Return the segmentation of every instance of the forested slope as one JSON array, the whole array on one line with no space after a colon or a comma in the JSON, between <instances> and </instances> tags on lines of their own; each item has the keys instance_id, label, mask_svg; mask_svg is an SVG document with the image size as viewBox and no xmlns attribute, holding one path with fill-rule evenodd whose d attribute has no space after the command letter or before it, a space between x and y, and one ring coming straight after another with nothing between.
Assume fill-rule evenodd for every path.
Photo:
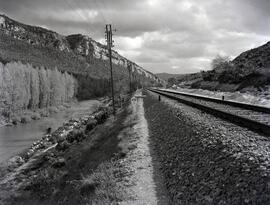
<instances>
[{"instance_id":1,"label":"forested slope","mask_svg":"<svg viewBox=\"0 0 270 205\"><path fill-rule=\"evenodd\" d=\"M60 35L55 32L39 27L26 25L13 20L4 15L0 15L0 62L5 63L19 61L25 64L29 63L35 67L44 67L48 69L54 69L56 66L58 70L72 74L78 81L78 86L77 99L87 99L102 96L109 94L110 71L109 66L108 53L106 47L87 36L79 34L67 36ZM132 84L134 88L138 86L151 86L161 84L162 80L124 57L113 51L112 54L114 81L116 93L124 93L129 91L129 72L127 68L129 63L131 66L131 74Z\"/></svg>"},{"instance_id":2,"label":"forested slope","mask_svg":"<svg viewBox=\"0 0 270 205\"><path fill-rule=\"evenodd\" d=\"M59 70L66 71L76 74L91 76L93 78L109 78L108 52L105 46L97 42L88 36L85 36L80 34L65 36L62 35L44 28L33 26L23 24L11 19L4 15L0 15L0 44L1 48L0 53L0 59L4 62L17 61L17 60L39 66L45 66L49 68L57 66ZM130 64L132 68L131 70L134 81L137 81L144 85L151 84L157 84L162 82L158 77L139 66L135 63L118 54L116 51L112 51L112 59L114 66L114 74L117 85L119 79L128 78L128 64Z\"/></svg>"},{"instance_id":3,"label":"forested slope","mask_svg":"<svg viewBox=\"0 0 270 205\"><path fill-rule=\"evenodd\" d=\"M88 36L78 34L65 36L44 28L23 24L0 14L0 99L0 122L3 115L13 122L12 118L16 118L16 113L20 113L27 109L34 111L45 108L58 106L75 98L81 100L110 95L110 71L107 47L97 42ZM113 72L115 89L115 95L129 92L129 74L128 65L132 66L130 71L132 82L131 84L133 89L139 86L151 86L161 84L162 80L131 61L120 55L116 51L112 51Z\"/></svg>"}]
</instances>

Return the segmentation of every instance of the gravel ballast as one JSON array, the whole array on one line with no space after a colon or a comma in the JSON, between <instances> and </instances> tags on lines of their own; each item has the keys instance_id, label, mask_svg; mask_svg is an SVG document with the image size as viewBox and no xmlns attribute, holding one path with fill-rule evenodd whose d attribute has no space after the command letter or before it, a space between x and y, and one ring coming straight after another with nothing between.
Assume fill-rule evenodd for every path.
<instances>
[{"instance_id":1,"label":"gravel ballast","mask_svg":"<svg viewBox=\"0 0 270 205\"><path fill-rule=\"evenodd\" d=\"M172 93L168 93L172 96L173 96L177 97L186 101L192 102L197 104L201 104L201 105L219 110L232 114L239 116L241 116L248 119L257 121L267 125L270 125L270 114L245 108L241 107L232 106L227 104L219 103L210 101L206 99L200 99L193 97L180 95Z\"/></svg>"},{"instance_id":2,"label":"gravel ballast","mask_svg":"<svg viewBox=\"0 0 270 205\"><path fill-rule=\"evenodd\" d=\"M151 92L146 92L147 96L144 103L145 109L145 115L148 123L150 138L150 143L153 147L154 153L160 160L161 168L169 194L173 204L270 204L270 142L268 138L257 134L246 129L212 116L194 108L179 103L161 96L161 102L158 101L158 95Z\"/></svg>"}]
</instances>

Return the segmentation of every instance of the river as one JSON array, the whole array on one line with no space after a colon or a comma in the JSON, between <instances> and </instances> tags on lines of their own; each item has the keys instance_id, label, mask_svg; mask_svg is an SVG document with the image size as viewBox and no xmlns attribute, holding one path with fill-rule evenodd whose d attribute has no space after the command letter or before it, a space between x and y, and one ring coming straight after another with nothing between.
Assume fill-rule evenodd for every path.
<instances>
[{"instance_id":1,"label":"river","mask_svg":"<svg viewBox=\"0 0 270 205\"><path fill-rule=\"evenodd\" d=\"M7 127L0 127L0 163L4 161L21 152L27 148L35 141L41 139L44 135L48 127L51 127L53 131L62 126L65 121L72 118L76 118L92 113L95 109L100 103L99 101L95 100L90 100L88 101L84 101L77 103L72 104L70 108L65 110L41 119L40 120L32 121L27 124L20 124L15 126Z\"/></svg>"}]
</instances>

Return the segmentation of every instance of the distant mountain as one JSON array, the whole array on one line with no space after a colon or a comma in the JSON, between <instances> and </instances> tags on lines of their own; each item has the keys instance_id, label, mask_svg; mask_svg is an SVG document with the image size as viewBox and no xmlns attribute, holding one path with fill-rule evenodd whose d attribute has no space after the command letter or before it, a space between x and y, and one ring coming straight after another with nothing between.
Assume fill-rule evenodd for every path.
<instances>
[{"instance_id":1,"label":"distant mountain","mask_svg":"<svg viewBox=\"0 0 270 205\"><path fill-rule=\"evenodd\" d=\"M155 75L161 79L166 80L164 81L168 81L169 78L177 78L183 75L184 74L177 74L163 73L156 73Z\"/></svg>"},{"instance_id":2,"label":"distant mountain","mask_svg":"<svg viewBox=\"0 0 270 205\"><path fill-rule=\"evenodd\" d=\"M108 53L106 47L87 36L80 34L65 36L41 27L26 25L11 19L4 15L0 15L0 61L4 63L14 61L20 61L24 63L30 63L36 66L43 66L52 69L56 66L60 70L69 72L78 75L88 76L99 79L109 78L109 74ZM126 79L128 79L128 71L127 66L130 62L132 66L132 79L137 82L146 86L163 83L163 81L153 74L131 61L122 56L115 51L111 52L113 58L115 81L123 81L122 83L126 84Z\"/></svg>"}]
</instances>

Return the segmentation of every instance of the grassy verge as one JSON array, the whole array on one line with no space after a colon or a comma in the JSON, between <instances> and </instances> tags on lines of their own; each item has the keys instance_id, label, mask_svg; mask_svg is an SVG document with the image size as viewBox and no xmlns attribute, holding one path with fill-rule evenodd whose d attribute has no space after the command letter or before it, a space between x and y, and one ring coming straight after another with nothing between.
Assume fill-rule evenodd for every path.
<instances>
[{"instance_id":1,"label":"grassy verge","mask_svg":"<svg viewBox=\"0 0 270 205\"><path fill-rule=\"evenodd\" d=\"M122 179L130 173L126 171L128 168L123 166L117 159L110 160L112 161L101 163L92 174L83 177L79 186L80 191L82 196L84 196L87 201L91 200L95 204L117 204L118 201L128 200L129 196L123 183Z\"/></svg>"}]
</instances>

